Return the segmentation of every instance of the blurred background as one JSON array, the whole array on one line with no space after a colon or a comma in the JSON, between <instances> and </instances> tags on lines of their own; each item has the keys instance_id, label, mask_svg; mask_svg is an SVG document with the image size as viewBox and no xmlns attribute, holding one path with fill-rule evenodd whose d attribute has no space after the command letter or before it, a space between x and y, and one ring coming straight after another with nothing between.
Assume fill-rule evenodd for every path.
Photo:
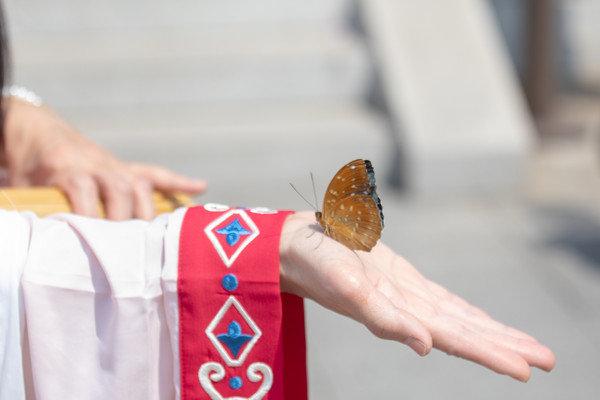
<instances>
[{"instance_id":1,"label":"blurred background","mask_svg":"<svg viewBox=\"0 0 600 400\"><path fill-rule=\"evenodd\" d=\"M310 393L312 399L600 399L600 2L592 0L458 0L454 1L362 0L129 0L125 1L57 0L4 0L13 49L13 82L33 90L85 134L124 158L160 163L184 173L210 180L209 192L198 201L301 209L307 207L287 185L291 181L310 197L310 171L316 174L319 197L338 168L355 157L370 158L375 165L387 223L384 240L414 263L426 275L489 311L494 317L529 332L554 349L559 363L550 375L536 372L528 384L522 384L436 351L422 360L400 345L376 340L361 326L309 303L307 307Z\"/></svg>"}]
</instances>

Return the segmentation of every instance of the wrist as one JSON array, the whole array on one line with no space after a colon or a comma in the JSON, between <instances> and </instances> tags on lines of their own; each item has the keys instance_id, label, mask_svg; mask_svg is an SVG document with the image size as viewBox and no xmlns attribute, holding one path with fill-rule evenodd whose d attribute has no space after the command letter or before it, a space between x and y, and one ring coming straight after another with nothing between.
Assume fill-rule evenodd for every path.
<instances>
[{"instance_id":1,"label":"wrist","mask_svg":"<svg viewBox=\"0 0 600 400\"><path fill-rule=\"evenodd\" d=\"M50 151L54 153L59 150L59 145L66 141L81 140L72 127L59 118L50 108L43 106L36 106L17 97L8 97L6 101L4 128L6 145L3 151L10 166L11 159L22 160L23 152L31 160L39 160L41 155L46 154Z\"/></svg>"},{"instance_id":2,"label":"wrist","mask_svg":"<svg viewBox=\"0 0 600 400\"><path fill-rule=\"evenodd\" d=\"M25 176L38 168L40 162L44 159L43 155L49 152L56 153L64 129L60 125L61 121L47 108L33 105L16 97L7 97L4 103L4 109L5 113L3 135L3 145L0 158L1 165L9 169L9 176ZM15 185L20 182L11 182Z\"/></svg>"},{"instance_id":3,"label":"wrist","mask_svg":"<svg viewBox=\"0 0 600 400\"><path fill-rule=\"evenodd\" d=\"M31 137L25 134L28 130L28 126L33 122L27 116L26 108L33 107L27 103L13 97L5 97L3 100L3 113L4 111L2 147L0 154L0 165L10 168L16 159L26 159L31 147Z\"/></svg>"},{"instance_id":4,"label":"wrist","mask_svg":"<svg viewBox=\"0 0 600 400\"><path fill-rule=\"evenodd\" d=\"M282 292L291 293L306 298L306 294L301 285L301 258L307 249L297 245L301 242L302 235L309 236L314 233L312 227L316 222L313 212L307 211L303 211L289 215L286 219L283 225L280 240L280 286Z\"/></svg>"},{"instance_id":5,"label":"wrist","mask_svg":"<svg viewBox=\"0 0 600 400\"><path fill-rule=\"evenodd\" d=\"M20 125L30 123L29 119L20 117L19 113L25 108L40 108L43 104L41 97L32 91L22 86L11 85L2 89L3 102L2 100L4 118L2 120L2 136L0 142L0 166L6 167L10 165L9 155L13 155L13 150L12 145L16 137L21 138L23 130ZM17 145L23 145L20 141Z\"/></svg>"}]
</instances>

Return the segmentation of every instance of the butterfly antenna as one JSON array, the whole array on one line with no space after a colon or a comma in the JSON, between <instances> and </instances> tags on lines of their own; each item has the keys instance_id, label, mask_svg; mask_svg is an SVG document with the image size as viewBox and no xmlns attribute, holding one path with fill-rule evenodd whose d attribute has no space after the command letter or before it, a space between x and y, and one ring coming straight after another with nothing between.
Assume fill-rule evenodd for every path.
<instances>
[{"instance_id":1,"label":"butterfly antenna","mask_svg":"<svg viewBox=\"0 0 600 400\"><path fill-rule=\"evenodd\" d=\"M306 199L294 186L291 182L289 184L296 193L312 208L316 210L314 211L317 211L317 208Z\"/></svg>"},{"instance_id":2,"label":"butterfly antenna","mask_svg":"<svg viewBox=\"0 0 600 400\"><path fill-rule=\"evenodd\" d=\"M310 172L311 181L312 183L313 193L314 197L315 205L318 205L316 190L316 188L314 176L312 172Z\"/></svg>"}]
</instances>

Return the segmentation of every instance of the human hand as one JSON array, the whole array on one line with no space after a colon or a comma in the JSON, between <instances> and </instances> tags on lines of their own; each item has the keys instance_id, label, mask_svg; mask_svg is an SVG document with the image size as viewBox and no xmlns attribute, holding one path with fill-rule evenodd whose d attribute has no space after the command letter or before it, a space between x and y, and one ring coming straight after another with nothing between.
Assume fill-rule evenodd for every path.
<instances>
[{"instance_id":1,"label":"human hand","mask_svg":"<svg viewBox=\"0 0 600 400\"><path fill-rule=\"evenodd\" d=\"M449 354L473 361L498 373L507 375L522 381L527 381L531 375L530 366L549 371L554 367L555 357L552 351L527 334L497 322L484 312L437 284L425 278L409 263L380 242L370 252L352 251L322 233L315 220L314 213L302 212L288 216L283 228L280 245L281 261L281 287L283 291L311 299L333 311L351 318L363 324L377 337L401 342L409 346L421 356L427 355L433 346Z\"/></svg>"},{"instance_id":2,"label":"human hand","mask_svg":"<svg viewBox=\"0 0 600 400\"><path fill-rule=\"evenodd\" d=\"M8 170L8 183L13 186L49 185L58 187L65 192L75 213L90 216L98 216L98 204L102 199L108 219L120 220L134 217L148 219L154 215L154 207L152 197L153 190L165 192L182 192L193 195L203 192L207 186L205 182L184 177L166 169L157 166L119 161L107 151L83 136L67 123L46 107L37 107L14 98L7 98L7 102L4 130L3 156L2 163Z\"/></svg>"}]
</instances>

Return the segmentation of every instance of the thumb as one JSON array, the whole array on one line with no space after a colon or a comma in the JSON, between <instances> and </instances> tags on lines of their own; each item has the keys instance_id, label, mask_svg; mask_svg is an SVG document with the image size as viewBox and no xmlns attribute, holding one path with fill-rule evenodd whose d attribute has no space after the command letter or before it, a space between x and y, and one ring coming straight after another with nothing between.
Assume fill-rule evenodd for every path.
<instances>
[{"instance_id":1,"label":"thumb","mask_svg":"<svg viewBox=\"0 0 600 400\"><path fill-rule=\"evenodd\" d=\"M181 175L164 168L150 165L140 164L130 164L133 171L150 182L155 189L166 192L174 192L179 191L191 194L199 194L205 191L207 186L206 182L202 180L192 179Z\"/></svg>"}]
</instances>

